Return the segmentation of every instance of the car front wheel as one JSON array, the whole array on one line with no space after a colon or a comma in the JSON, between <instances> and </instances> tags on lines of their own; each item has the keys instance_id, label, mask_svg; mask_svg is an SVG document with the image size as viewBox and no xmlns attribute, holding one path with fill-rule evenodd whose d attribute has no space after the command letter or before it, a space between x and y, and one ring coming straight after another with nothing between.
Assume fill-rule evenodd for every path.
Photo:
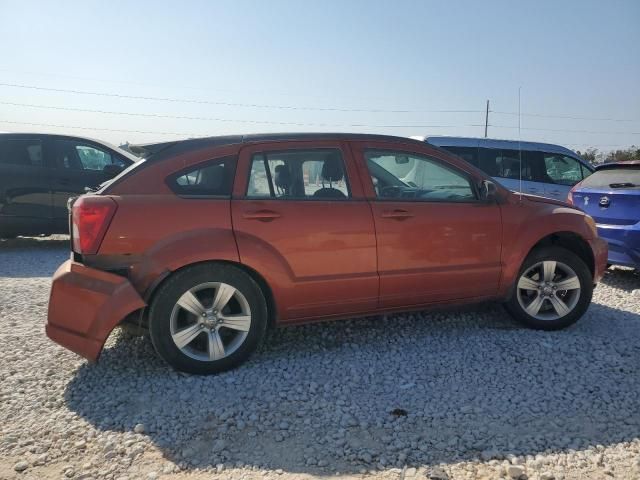
<instances>
[{"instance_id":1,"label":"car front wheel","mask_svg":"<svg viewBox=\"0 0 640 480\"><path fill-rule=\"evenodd\" d=\"M586 311L591 301L593 289L593 282L591 272L583 260L568 250L558 247L544 247L535 250L528 256L520 270L511 297L505 305L507 309L515 318L531 328L546 330L556 330L564 328L576 322Z\"/></svg>"},{"instance_id":2,"label":"car front wheel","mask_svg":"<svg viewBox=\"0 0 640 480\"><path fill-rule=\"evenodd\" d=\"M236 367L247 359L263 338L267 323L267 313L266 302L259 286L248 274L234 266L223 264L199 264L180 270L163 283L152 301L149 318L149 329L152 342L158 354L175 369L189 373L208 374L220 372Z\"/></svg>"}]
</instances>

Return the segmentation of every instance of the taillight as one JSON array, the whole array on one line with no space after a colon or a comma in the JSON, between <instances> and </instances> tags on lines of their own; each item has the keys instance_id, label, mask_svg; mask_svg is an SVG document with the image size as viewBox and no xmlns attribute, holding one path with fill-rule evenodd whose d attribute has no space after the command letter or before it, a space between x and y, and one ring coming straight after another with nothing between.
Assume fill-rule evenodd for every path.
<instances>
[{"instance_id":1,"label":"taillight","mask_svg":"<svg viewBox=\"0 0 640 480\"><path fill-rule=\"evenodd\" d=\"M568 194L567 201L569 204L574 205L573 198L573 192L580 186L582 182L580 182L575 185L572 188L569 192Z\"/></svg>"},{"instance_id":2,"label":"taillight","mask_svg":"<svg viewBox=\"0 0 640 480\"><path fill-rule=\"evenodd\" d=\"M117 204L112 198L104 196L94 195L80 196L73 204L72 209L72 231L73 249L76 253L85 254L95 254L98 250L108 227L117 209Z\"/></svg>"}]
</instances>

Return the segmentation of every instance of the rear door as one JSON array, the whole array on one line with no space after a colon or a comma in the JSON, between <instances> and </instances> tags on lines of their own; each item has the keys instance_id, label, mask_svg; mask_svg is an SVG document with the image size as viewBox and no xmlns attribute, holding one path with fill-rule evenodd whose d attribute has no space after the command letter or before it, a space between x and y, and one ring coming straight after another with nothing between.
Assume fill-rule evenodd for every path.
<instances>
[{"instance_id":1,"label":"rear door","mask_svg":"<svg viewBox=\"0 0 640 480\"><path fill-rule=\"evenodd\" d=\"M47 146L42 137L35 135L31 136L21 135L12 136L3 134L0 138L0 234L28 234L49 233L52 225L51 169L45 164L45 151Z\"/></svg>"},{"instance_id":2,"label":"rear door","mask_svg":"<svg viewBox=\"0 0 640 480\"><path fill-rule=\"evenodd\" d=\"M289 142L247 146L241 150L232 203L233 226L242 262L264 275L271 286L278 301L279 317L285 321L313 317L369 311L376 308L378 297L378 278L376 270L376 241L371 209L365 198L348 149L343 142L320 141L316 142Z\"/></svg>"},{"instance_id":3,"label":"rear door","mask_svg":"<svg viewBox=\"0 0 640 480\"><path fill-rule=\"evenodd\" d=\"M480 201L471 174L446 162L435 150L431 156L409 145L372 141L368 142L353 142L354 152L363 172L366 192L371 202L377 236L378 256L378 269L380 277L380 306L384 308L402 307L449 300L492 296L497 292L501 271L501 244L502 228L500 208L497 204Z\"/></svg>"},{"instance_id":4,"label":"rear door","mask_svg":"<svg viewBox=\"0 0 640 480\"><path fill-rule=\"evenodd\" d=\"M70 197L85 193L85 188L94 188L112 177L105 170L111 165L118 165L124 167L128 164L120 156L98 144L86 140L61 137L55 137L53 141L53 161L56 168L52 177L53 195L53 212L54 222L58 228L64 228L68 223L67 201Z\"/></svg>"},{"instance_id":5,"label":"rear door","mask_svg":"<svg viewBox=\"0 0 640 480\"><path fill-rule=\"evenodd\" d=\"M479 162L478 167L508 189L517 192L522 191L523 193L544 196L545 187L534 174L535 164L535 152L496 148L479 148Z\"/></svg>"}]
</instances>

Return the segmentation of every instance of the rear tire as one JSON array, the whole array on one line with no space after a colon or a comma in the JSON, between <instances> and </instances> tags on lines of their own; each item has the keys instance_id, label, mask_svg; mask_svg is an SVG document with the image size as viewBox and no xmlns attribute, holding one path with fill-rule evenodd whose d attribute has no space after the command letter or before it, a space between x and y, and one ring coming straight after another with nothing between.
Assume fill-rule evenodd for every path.
<instances>
[{"instance_id":1,"label":"rear tire","mask_svg":"<svg viewBox=\"0 0 640 480\"><path fill-rule=\"evenodd\" d=\"M173 274L160 287L151 304L149 318L149 329L151 340L159 356L175 369L188 373L199 374L213 374L231 369L246 361L255 350L264 337L267 324L267 310L265 298L259 286L247 273L232 265L215 263L206 263L187 267Z\"/></svg>"},{"instance_id":2,"label":"rear tire","mask_svg":"<svg viewBox=\"0 0 640 480\"><path fill-rule=\"evenodd\" d=\"M507 311L516 319L528 327L543 330L557 330L565 328L573 324L584 315L592 299L593 287L593 280L591 272L583 260L568 250L556 246L534 249L525 260L518 274L511 298L504 304Z\"/></svg>"}]
</instances>

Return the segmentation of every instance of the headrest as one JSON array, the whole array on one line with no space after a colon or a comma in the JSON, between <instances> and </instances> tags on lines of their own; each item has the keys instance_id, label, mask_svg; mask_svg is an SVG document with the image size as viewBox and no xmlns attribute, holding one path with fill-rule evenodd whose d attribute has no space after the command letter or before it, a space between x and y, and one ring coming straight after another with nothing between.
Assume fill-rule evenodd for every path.
<instances>
[{"instance_id":1,"label":"headrest","mask_svg":"<svg viewBox=\"0 0 640 480\"><path fill-rule=\"evenodd\" d=\"M326 181L333 182L339 181L343 179L344 173L341 159L338 156L332 155L325 159L323 165L321 174Z\"/></svg>"},{"instance_id":2,"label":"headrest","mask_svg":"<svg viewBox=\"0 0 640 480\"><path fill-rule=\"evenodd\" d=\"M224 165L213 165L202 169L201 174L200 185L207 188L209 190L216 191L221 188L225 177L225 169Z\"/></svg>"},{"instance_id":3,"label":"headrest","mask_svg":"<svg viewBox=\"0 0 640 480\"><path fill-rule=\"evenodd\" d=\"M290 172L287 166L283 164L280 164L275 167L274 181L275 185L283 188L289 186L290 182Z\"/></svg>"}]
</instances>

